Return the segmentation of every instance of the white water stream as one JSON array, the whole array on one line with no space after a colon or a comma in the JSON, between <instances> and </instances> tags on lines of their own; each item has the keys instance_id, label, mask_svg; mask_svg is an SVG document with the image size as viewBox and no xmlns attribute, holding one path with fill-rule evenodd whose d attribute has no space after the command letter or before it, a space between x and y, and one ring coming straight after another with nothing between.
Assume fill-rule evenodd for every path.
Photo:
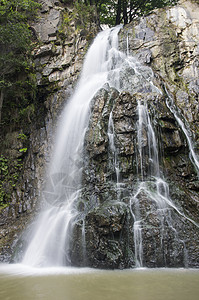
<instances>
[{"instance_id":1,"label":"white water stream","mask_svg":"<svg viewBox=\"0 0 199 300\"><path fill-rule=\"evenodd\" d=\"M109 142L111 153L112 159L110 159L111 163L113 166L115 170L116 178L116 187L118 191L120 187L120 170L118 158L117 151L115 144L114 137L115 139L114 121L113 123L112 110L109 117L108 128L108 130L107 135L108 133Z\"/></svg>"},{"instance_id":2,"label":"white water stream","mask_svg":"<svg viewBox=\"0 0 199 300\"><path fill-rule=\"evenodd\" d=\"M150 68L143 66L133 57L129 55L128 46L127 49L127 55L118 50L118 33L121 27L117 27L99 33L90 48L86 56L80 80L77 86L75 94L69 101L63 111L55 144L55 148L51 163L48 172L46 187L44 193L44 197L46 201L46 206L38 218L33 232L30 236L30 242L22 263L33 266L55 266L70 265L69 248L70 235L73 222L78 213L74 205L81 191L82 167L84 138L89 122L91 100L92 100L97 91L107 83L120 91L139 92L152 92L159 93L158 89L152 84L153 73ZM136 266L141 267L143 263L142 234L142 221L140 216L139 197L140 192L142 191L157 204L157 208L162 215L169 208L175 209L180 215L184 216L174 205L169 197L169 189L167 184L161 174L159 164L157 139L155 135L147 108L147 103L143 103L139 101L137 110L138 114L137 132L138 156L139 165L138 170L141 178L138 183L138 187L131 199L130 206L134 205L135 209L131 211L134 219L134 237ZM110 147L113 157L118 189L120 182L120 173L116 147L114 141L114 122L111 114L109 118L108 134ZM144 156L143 149L144 139L147 139L149 162L147 174L144 173L145 166L143 156ZM147 181L151 180L155 183L155 187L152 192Z\"/></svg>"},{"instance_id":3,"label":"white water stream","mask_svg":"<svg viewBox=\"0 0 199 300\"><path fill-rule=\"evenodd\" d=\"M169 94L167 90L166 90L168 97L168 98L166 102L167 106L169 109L173 114L176 120L183 132L186 138L190 153L190 159L194 166L198 176L199 178L199 158L197 154L195 153L193 143L190 136L189 132L186 127L184 123L180 117L176 108L173 100Z\"/></svg>"},{"instance_id":4,"label":"white water stream","mask_svg":"<svg viewBox=\"0 0 199 300\"><path fill-rule=\"evenodd\" d=\"M23 263L32 266L53 266L70 265L70 258L68 254L69 248L70 231L72 224L72 220L76 217L77 213L74 204L78 196L81 189L82 165L82 155L85 133L89 123L90 107L90 103L94 96L101 87L112 78L113 72L118 72L118 62L120 59L120 52L117 51L118 47L118 32L121 27L116 28L104 31L99 34L90 48L86 56L80 80L78 84L74 95L67 104L63 112L59 125L54 152L48 173L47 183L44 193L44 197L47 201L45 209L40 215L36 223L33 234L30 237L30 243L24 256Z\"/></svg>"},{"instance_id":5,"label":"white water stream","mask_svg":"<svg viewBox=\"0 0 199 300\"><path fill-rule=\"evenodd\" d=\"M134 210L131 210L134 220L134 233L135 257L136 267L143 267L143 250L142 229L146 226L144 221L140 215L140 206L139 195L143 194L155 204L157 209L157 216L161 224L161 242L164 238L165 224L172 230L176 240L183 245L184 251L184 262L186 266L187 253L184 241L178 238L178 233L173 225L173 221L170 212L171 209L175 211L178 215L194 224L197 228L199 225L183 213L172 201L169 194L169 187L160 169L158 150L158 141L152 125L147 105L147 103L142 103L138 100L137 112L138 110L137 135L138 153L137 162L138 178L141 177L138 183L138 187L131 200L131 207L133 204ZM183 123L175 112L174 108L169 107L173 113L187 138L192 159L197 168L198 166L198 162L190 139ZM147 152L148 161L145 161Z\"/></svg>"}]
</instances>

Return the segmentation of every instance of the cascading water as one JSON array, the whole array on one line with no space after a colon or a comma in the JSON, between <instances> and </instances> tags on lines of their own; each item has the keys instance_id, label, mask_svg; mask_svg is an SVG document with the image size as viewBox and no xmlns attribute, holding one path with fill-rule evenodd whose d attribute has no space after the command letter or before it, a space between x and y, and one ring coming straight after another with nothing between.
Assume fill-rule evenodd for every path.
<instances>
[{"instance_id":1,"label":"cascading water","mask_svg":"<svg viewBox=\"0 0 199 300\"><path fill-rule=\"evenodd\" d=\"M180 117L176 108L173 100L169 94L167 90L166 91L168 98L166 102L167 106L174 116L176 120L183 132L186 138L188 145L190 153L190 159L194 166L196 170L198 176L199 178L199 159L196 153L195 154L193 143L191 139L190 135L184 123Z\"/></svg>"},{"instance_id":2,"label":"cascading water","mask_svg":"<svg viewBox=\"0 0 199 300\"><path fill-rule=\"evenodd\" d=\"M109 140L110 148L111 152L111 156L113 156L112 160L111 161L111 165L112 163L115 170L116 178L116 188L119 189L120 187L120 182L119 184L120 178L120 171L118 159L117 151L114 140L114 125L112 116L112 112L111 112L109 117L108 128L108 132L107 132Z\"/></svg>"},{"instance_id":3,"label":"cascading water","mask_svg":"<svg viewBox=\"0 0 199 300\"><path fill-rule=\"evenodd\" d=\"M69 101L65 108L60 121L58 134L55 143L55 148L48 174L47 183L44 192L44 197L46 201L46 207L37 220L33 235L24 257L23 262L25 264L36 266L49 266L70 265L70 258L68 254L69 249L70 231L72 224L72 220L77 216L77 211L74 204L77 199L81 189L82 163L82 155L85 133L89 123L90 103L95 93L106 83L111 70L115 68L114 52L117 47L117 36L120 26L112 30L105 31L99 34L90 48L87 54L83 68L82 74L74 95Z\"/></svg>"},{"instance_id":4,"label":"cascading water","mask_svg":"<svg viewBox=\"0 0 199 300\"><path fill-rule=\"evenodd\" d=\"M165 226L168 226L175 236L176 241L185 245L183 241L179 239L176 230L173 225L172 219L170 213L171 208L175 210L180 215L186 218L171 201L169 194L169 187L161 174L158 153L158 148L156 136L152 126L149 114L147 107L147 103L142 103L138 100L137 112L138 110L137 135L138 153L137 162L139 162L137 167L138 171L138 179L140 173L140 179L138 182L138 187L130 202L132 208L131 210L134 220L134 233L135 255L135 263L137 267L142 267L143 263L142 230L148 226L142 216L141 218L139 197L142 193L156 205L156 217L160 223L159 227L160 229L160 247L164 248L162 243L165 233ZM184 251L184 255L186 258L186 248ZM147 161L145 160L147 155Z\"/></svg>"},{"instance_id":5,"label":"cascading water","mask_svg":"<svg viewBox=\"0 0 199 300\"><path fill-rule=\"evenodd\" d=\"M159 95L160 91L153 83L153 72L149 67L143 66L133 57L129 55L127 36L127 54L118 50L118 33L121 27L117 27L99 33L94 42L87 53L81 77L74 95L67 104L62 115L56 140L54 154L49 168L46 186L43 194L47 204L38 219L28 247L23 260L25 264L36 266L53 266L70 265L70 242L73 225L79 217L79 213L76 207L82 188L82 177L84 140L89 124L90 110L92 99L99 89L108 85L115 88L120 92L125 91L132 93L149 93ZM184 242L180 239L172 221L171 211L173 210L182 217L190 221L197 226L195 222L185 216L172 202L169 195L169 188L160 169L157 138L153 128L146 101L138 100L137 107L137 137L136 141L137 149L137 180L136 187L130 198L130 210L134 223L133 227L134 245L135 266L140 267L144 266L143 239L143 230L150 229L145 220L151 212L146 212L146 216L143 216L143 208L140 198L152 202L151 207L155 208L155 212L159 225L159 231L160 249L164 248L163 241L169 227L177 243L183 248L186 257ZM109 142L109 151L116 177L117 199L112 200L120 201L122 182L119 157L115 140L115 131L113 113L112 108L108 121L107 135ZM84 229L85 223L83 219L82 236L83 256L86 256L86 238Z\"/></svg>"},{"instance_id":6,"label":"cascading water","mask_svg":"<svg viewBox=\"0 0 199 300\"><path fill-rule=\"evenodd\" d=\"M141 103L141 101L138 101L138 107L137 105L138 115L139 119L138 120L137 130L138 150L138 156L137 160L139 161L138 167L140 167L140 171L142 182L145 175L146 177L146 173L144 176L143 166L144 168L143 157L146 155L143 152L145 144L149 145L148 146L147 153L148 151L148 167L147 174L149 174L154 177L160 177L159 163L158 152L157 143L155 135L154 130L153 130L146 103Z\"/></svg>"}]
</instances>

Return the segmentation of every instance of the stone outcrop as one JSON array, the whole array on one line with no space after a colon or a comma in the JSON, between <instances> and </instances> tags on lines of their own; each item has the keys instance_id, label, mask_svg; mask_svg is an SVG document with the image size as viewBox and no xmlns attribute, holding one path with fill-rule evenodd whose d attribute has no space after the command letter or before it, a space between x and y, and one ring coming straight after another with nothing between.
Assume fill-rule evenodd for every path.
<instances>
[{"instance_id":1,"label":"stone outcrop","mask_svg":"<svg viewBox=\"0 0 199 300\"><path fill-rule=\"evenodd\" d=\"M80 220L74 227L74 234L71 249L72 264L79 266L86 266L102 268L126 268L136 266L134 219L134 212L139 209L142 232L142 243L143 251L142 264L147 267L198 267L199 260L198 253L199 246L198 211L198 203L199 197L197 188L198 182L197 175L189 157L186 141L174 117L165 104L165 95L140 94L120 93L114 89L106 90L102 89L95 98L89 127L85 141L85 148L87 153L84 172L84 186L81 199L78 205L83 216L82 224ZM162 214L159 210L156 201L153 197L153 191L150 195L144 188L137 189L139 174L137 153L136 124L138 120L137 103L139 99L148 102L148 108L151 114L162 152L161 168L170 187L170 195L168 201L172 200L174 207L164 208ZM108 135L109 117L111 110L115 129L115 141L118 165L120 170L118 187L117 182L115 166L115 153L111 153ZM144 158L143 174L147 177L150 172L147 149ZM152 180L150 190L155 191L155 181ZM146 137L143 147L147 147L148 142ZM139 208L137 207L137 199L139 203ZM162 183L161 189L165 188Z\"/></svg>"},{"instance_id":2,"label":"stone outcrop","mask_svg":"<svg viewBox=\"0 0 199 300\"><path fill-rule=\"evenodd\" d=\"M123 51L127 51L126 40L128 35L129 43L129 53L137 57L139 61L151 66L155 74L168 88L174 97L177 107L183 112L184 116L189 123L195 135L195 139L198 144L198 113L199 109L198 98L198 66L199 48L198 44L199 40L198 35L199 29L198 8L198 4L191 1L179 1L179 4L174 7L156 10L145 18L141 18L135 25L129 24L121 31L120 38L120 46Z\"/></svg>"}]
</instances>

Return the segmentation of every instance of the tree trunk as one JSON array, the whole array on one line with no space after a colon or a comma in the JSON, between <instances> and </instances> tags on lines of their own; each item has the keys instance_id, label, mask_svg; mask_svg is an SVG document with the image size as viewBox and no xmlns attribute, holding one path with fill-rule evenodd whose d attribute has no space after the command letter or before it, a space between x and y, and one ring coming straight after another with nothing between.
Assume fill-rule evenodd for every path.
<instances>
[{"instance_id":1,"label":"tree trunk","mask_svg":"<svg viewBox=\"0 0 199 300\"><path fill-rule=\"evenodd\" d=\"M123 13L124 25L128 23L127 7L127 1L125 0L123 0Z\"/></svg>"},{"instance_id":2,"label":"tree trunk","mask_svg":"<svg viewBox=\"0 0 199 300\"><path fill-rule=\"evenodd\" d=\"M119 25L120 24L121 16L121 7L122 3L120 2L123 0L118 0L117 7L117 12L115 25Z\"/></svg>"}]
</instances>

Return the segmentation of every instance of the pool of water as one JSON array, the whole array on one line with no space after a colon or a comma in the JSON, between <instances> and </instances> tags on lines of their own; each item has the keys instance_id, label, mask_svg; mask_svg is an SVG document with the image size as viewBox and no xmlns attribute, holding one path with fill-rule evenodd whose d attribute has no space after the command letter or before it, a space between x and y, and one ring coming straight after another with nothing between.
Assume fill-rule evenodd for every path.
<instances>
[{"instance_id":1,"label":"pool of water","mask_svg":"<svg viewBox=\"0 0 199 300\"><path fill-rule=\"evenodd\" d=\"M131 300L188 300L199 300L199 270L191 269L137 269L118 271L110 271L96 270L85 268L80 269L72 268L52 268L38 269L20 265L8 265L0 264L0 300L13 300L17 299L24 300L42 299L55 300Z\"/></svg>"}]
</instances>

